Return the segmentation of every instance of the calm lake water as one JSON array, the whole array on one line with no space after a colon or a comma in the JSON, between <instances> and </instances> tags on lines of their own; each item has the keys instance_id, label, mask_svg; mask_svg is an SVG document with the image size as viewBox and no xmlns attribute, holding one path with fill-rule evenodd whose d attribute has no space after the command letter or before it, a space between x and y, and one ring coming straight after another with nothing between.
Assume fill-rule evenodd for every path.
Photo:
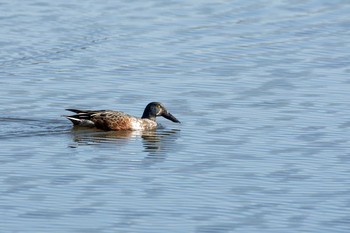
<instances>
[{"instance_id":1,"label":"calm lake water","mask_svg":"<svg viewBox=\"0 0 350 233\"><path fill-rule=\"evenodd\" d=\"M0 122L0 232L85 232L147 232L151 233L176 232L220 233L233 232L350 232L350 100L350 2L317 0L295 1L111 1L13 1L0 2ZM159 119L164 127L154 132L104 132L81 128L72 128L71 123L63 117L66 108L99 109L115 109L139 116L150 101L161 101L182 124Z\"/></svg>"}]
</instances>

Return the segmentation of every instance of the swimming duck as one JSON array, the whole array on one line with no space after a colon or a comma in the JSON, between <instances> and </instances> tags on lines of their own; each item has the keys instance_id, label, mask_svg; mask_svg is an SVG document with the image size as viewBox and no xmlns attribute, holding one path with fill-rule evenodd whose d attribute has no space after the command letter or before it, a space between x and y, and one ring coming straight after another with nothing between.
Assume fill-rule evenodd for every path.
<instances>
[{"instance_id":1,"label":"swimming duck","mask_svg":"<svg viewBox=\"0 0 350 233\"><path fill-rule=\"evenodd\" d=\"M156 116L162 116L167 119L180 124L180 121L174 117L171 113L169 113L163 104L159 102L150 102L146 107L141 118L130 115L120 111L104 110L89 110L67 109L66 110L77 113L76 115L64 116L68 119L75 125L82 126L95 127L99 129L106 130L112 130L116 131L123 130L155 130L158 125L156 121Z\"/></svg>"}]
</instances>

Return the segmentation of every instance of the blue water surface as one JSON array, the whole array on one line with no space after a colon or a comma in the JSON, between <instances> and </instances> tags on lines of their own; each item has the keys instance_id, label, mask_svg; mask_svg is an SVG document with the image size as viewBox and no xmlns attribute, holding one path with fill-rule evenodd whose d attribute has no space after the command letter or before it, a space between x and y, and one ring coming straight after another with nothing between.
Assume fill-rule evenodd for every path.
<instances>
[{"instance_id":1,"label":"blue water surface","mask_svg":"<svg viewBox=\"0 0 350 233\"><path fill-rule=\"evenodd\" d=\"M175 232L221 233L232 232L350 232L350 132L350 42L350 2L314 0L300 1L156 1L22 1L14 0L0 3L0 205L0 232L104 232L148 232L152 233ZM144 108L150 101L160 101L183 123L178 125L163 118L158 120L164 127L154 132L106 132L74 127L61 115L68 114L64 108L101 109L115 109L140 117Z\"/></svg>"}]
</instances>

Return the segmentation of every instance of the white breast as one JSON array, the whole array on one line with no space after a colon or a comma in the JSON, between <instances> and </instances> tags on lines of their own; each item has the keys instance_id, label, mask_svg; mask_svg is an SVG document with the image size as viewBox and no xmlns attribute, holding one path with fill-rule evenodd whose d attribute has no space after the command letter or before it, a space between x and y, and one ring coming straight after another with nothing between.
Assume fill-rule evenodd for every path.
<instances>
[{"instance_id":1,"label":"white breast","mask_svg":"<svg viewBox=\"0 0 350 233\"><path fill-rule=\"evenodd\" d=\"M153 130L157 128L157 123L154 121L147 119L138 119L132 122L133 131L134 130Z\"/></svg>"},{"instance_id":2,"label":"white breast","mask_svg":"<svg viewBox=\"0 0 350 233\"><path fill-rule=\"evenodd\" d=\"M143 125L141 121L139 120L134 120L136 121L132 121L132 129L135 130L143 130Z\"/></svg>"}]
</instances>

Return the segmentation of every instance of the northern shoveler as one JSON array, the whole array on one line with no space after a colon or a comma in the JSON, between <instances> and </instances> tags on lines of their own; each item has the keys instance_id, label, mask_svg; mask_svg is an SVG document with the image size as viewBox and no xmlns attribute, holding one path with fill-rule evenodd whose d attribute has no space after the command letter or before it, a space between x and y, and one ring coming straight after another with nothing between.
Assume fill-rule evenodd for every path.
<instances>
[{"instance_id":1,"label":"northern shoveler","mask_svg":"<svg viewBox=\"0 0 350 233\"><path fill-rule=\"evenodd\" d=\"M156 102L150 102L146 107L141 118L132 116L120 111L104 110L89 110L67 109L65 110L71 111L77 113L76 115L64 116L71 121L74 125L94 127L105 130L116 130L114 131L123 130L155 130L157 127L156 116L162 116L169 120L174 121L172 122L181 123L174 116L167 111L163 104Z\"/></svg>"}]
</instances>

